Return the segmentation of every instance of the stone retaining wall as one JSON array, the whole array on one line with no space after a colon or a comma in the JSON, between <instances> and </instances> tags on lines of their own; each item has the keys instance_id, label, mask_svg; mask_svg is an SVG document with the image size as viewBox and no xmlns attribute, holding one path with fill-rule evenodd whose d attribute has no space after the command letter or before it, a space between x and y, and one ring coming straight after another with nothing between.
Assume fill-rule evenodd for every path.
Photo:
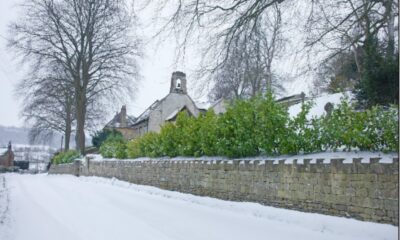
<instances>
[{"instance_id":1,"label":"stone retaining wall","mask_svg":"<svg viewBox=\"0 0 400 240\"><path fill-rule=\"evenodd\" d=\"M53 165L49 172L88 176L113 177L137 184L149 185L165 189L230 200L258 202L266 205L331 215L349 217L369 221L398 224L398 158L393 159L393 163L380 163L378 158L372 159L354 159L350 162L343 163L343 159L309 159L289 161L232 160L228 161L203 161L199 160L183 161L173 160L121 161L91 161L86 159L82 164L79 160L75 164Z\"/></svg>"}]
</instances>

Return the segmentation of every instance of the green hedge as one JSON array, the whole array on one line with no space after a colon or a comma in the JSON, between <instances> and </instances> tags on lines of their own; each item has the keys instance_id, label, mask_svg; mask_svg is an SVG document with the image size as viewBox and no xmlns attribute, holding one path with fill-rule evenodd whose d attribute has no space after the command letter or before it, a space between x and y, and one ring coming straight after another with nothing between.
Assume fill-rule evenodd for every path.
<instances>
[{"instance_id":1,"label":"green hedge","mask_svg":"<svg viewBox=\"0 0 400 240\"><path fill-rule=\"evenodd\" d=\"M92 143L98 150L103 143L105 141L110 137L118 138L122 138L122 134L118 131L114 129L112 130L108 129L104 129L100 131L97 131L92 137Z\"/></svg>"},{"instance_id":2,"label":"green hedge","mask_svg":"<svg viewBox=\"0 0 400 240\"><path fill-rule=\"evenodd\" d=\"M102 144L99 149L102 156L106 158L114 158L123 159L127 157L127 146L125 141L122 136L123 135L118 135L112 134L108 136L108 137Z\"/></svg>"},{"instance_id":3,"label":"green hedge","mask_svg":"<svg viewBox=\"0 0 400 240\"><path fill-rule=\"evenodd\" d=\"M54 164L60 164L69 163L74 162L72 161L80 156L80 153L74 150L68 150L70 151L62 152L61 152L57 154L53 157L52 162Z\"/></svg>"},{"instance_id":4,"label":"green hedge","mask_svg":"<svg viewBox=\"0 0 400 240\"><path fill-rule=\"evenodd\" d=\"M122 157L136 158L145 156L149 157L174 156L212 156L245 157L251 156L308 153L331 150L335 151L340 149L345 150L392 151L397 151L398 139L398 133L397 106L387 107L376 107L363 111L357 111L353 105L346 99L342 100L341 104L335 107L330 116L324 115L318 118L306 119L312 103L303 104L301 112L296 116L291 118L286 108L276 103L272 95L268 94L264 97L259 96L248 100L238 100L230 107L225 114L218 116L211 111L196 118L191 117L184 113L180 113L175 123L166 123L161 129L160 133L148 133L139 138L129 141L126 145L126 156ZM114 147L111 154L102 154L106 157L116 157L116 152L124 150L121 145L120 148ZM111 148L108 143L106 148Z\"/></svg>"}]
</instances>

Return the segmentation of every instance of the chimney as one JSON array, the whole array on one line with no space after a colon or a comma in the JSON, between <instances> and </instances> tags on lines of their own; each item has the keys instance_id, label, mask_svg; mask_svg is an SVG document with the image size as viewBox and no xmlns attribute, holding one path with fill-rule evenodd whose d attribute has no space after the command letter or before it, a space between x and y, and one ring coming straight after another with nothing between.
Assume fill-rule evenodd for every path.
<instances>
[{"instance_id":1,"label":"chimney","mask_svg":"<svg viewBox=\"0 0 400 240\"><path fill-rule=\"evenodd\" d=\"M120 116L120 127L127 127L127 116L126 105L123 105L121 109Z\"/></svg>"},{"instance_id":2,"label":"chimney","mask_svg":"<svg viewBox=\"0 0 400 240\"><path fill-rule=\"evenodd\" d=\"M171 82L170 93L176 93L187 94L186 78L186 74L182 72L178 71L174 72L173 71L171 78Z\"/></svg>"}]
</instances>

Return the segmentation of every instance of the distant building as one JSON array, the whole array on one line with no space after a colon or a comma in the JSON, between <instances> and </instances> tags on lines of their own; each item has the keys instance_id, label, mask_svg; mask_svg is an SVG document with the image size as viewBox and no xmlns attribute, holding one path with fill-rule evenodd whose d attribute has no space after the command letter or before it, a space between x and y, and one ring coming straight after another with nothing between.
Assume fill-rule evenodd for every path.
<instances>
[{"instance_id":1,"label":"distant building","mask_svg":"<svg viewBox=\"0 0 400 240\"><path fill-rule=\"evenodd\" d=\"M206 110L198 107L187 92L187 81L185 73L177 71L172 73L170 87L170 91L168 95L161 99L156 101L152 104L141 114L137 118L127 115L125 106L123 106L120 112L116 114L112 120L104 127L107 129L114 129L122 133L125 139L132 139L151 131L154 132L159 132L163 123L168 122L175 121L177 116L180 112L184 112L191 116L197 117L201 112L205 112Z\"/></svg>"},{"instance_id":2,"label":"distant building","mask_svg":"<svg viewBox=\"0 0 400 240\"><path fill-rule=\"evenodd\" d=\"M229 106L229 101L223 98L221 98L215 102L208 108L213 110L215 114L219 115L225 113L227 110L228 104Z\"/></svg>"},{"instance_id":3,"label":"distant building","mask_svg":"<svg viewBox=\"0 0 400 240\"><path fill-rule=\"evenodd\" d=\"M14 166L14 154L12 150L12 147L11 142L9 142L8 147L6 151L2 153L0 153L0 166L6 167L10 167Z\"/></svg>"},{"instance_id":4,"label":"distant building","mask_svg":"<svg viewBox=\"0 0 400 240\"><path fill-rule=\"evenodd\" d=\"M302 103L306 100L307 100L304 93L302 92L299 94L298 94L281 98L275 101L278 103L282 104L284 106L289 107L296 104L301 103Z\"/></svg>"},{"instance_id":5,"label":"distant building","mask_svg":"<svg viewBox=\"0 0 400 240\"><path fill-rule=\"evenodd\" d=\"M114 129L118 131L122 134L125 139L132 139L134 136L134 131L132 127L131 126L135 123L136 119L134 116L131 116L127 115L127 114L126 105L122 106L121 111L116 113L116 114L111 121L107 123L104 129L110 129L110 130Z\"/></svg>"},{"instance_id":6,"label":"distant building","mask_svg":"<svg viewBox=\"0 0 400 240\"><path fill-rule=\"evenodd\" d=\"M156 101L139 116L131 127L134 129L134 137L137 137L151 131L154 132L159 132L163 124L168 121L175 121L177 116L181 112L185 112L191 116L197 117L201 111L196 105L192 98L188 95L187 90L187 83L186 74L182 72L173 72L172 74L169 94L160 100Z\"/></svg>"},{"instance_id":7,"label":"distant building","mask_svg":"<svg viewBox=\"0 0 400 240\"><path fill-rule=\"evenodd\" d=\"M107 123L104 129L114 129L120 132L125 139L132 139L143 135L148 132L159 132L163 124L167 122L172 122L176 120L177 116L180 112L184 112L190 116L196 117L201 113L205 113L208 109L212 109L217 115L225 113L229 104L228 100L221 98L211 105L207 103L195 103L187 92L187 81L185 73L177 71L172 73L170 85L170 91L168 95L161 99L156 101L152 104L141 114L137 118L127 115L126 106L122 106L121 111L117 113L111 121ZM304 101L305 97L304 93L276 100L278 102L288 107L297 103Z\"/></svg>"}]
</instances>

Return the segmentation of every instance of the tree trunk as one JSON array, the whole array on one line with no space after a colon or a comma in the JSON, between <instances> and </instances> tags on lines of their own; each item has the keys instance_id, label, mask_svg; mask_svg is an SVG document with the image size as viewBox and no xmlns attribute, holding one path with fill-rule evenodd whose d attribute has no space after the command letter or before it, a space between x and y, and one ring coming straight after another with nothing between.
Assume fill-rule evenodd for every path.
<instances>
[{"instance_id":1,"label":"tree trunk","mask_svg":"<svg viewBox=\"0 0 400 240\"><path fill-rule=\"evenodd\" d=\"M76 143L77 149L83 156L85 152L85 131L84 133L85 128L86 108L86 97L83 91L77 91L76 100L76 124L77 122L76 138L77 142Z\"/></svg>"},{"instance_id":2,"label":"tree trunk","mask_svg":"<svg viewBox=\"0 0 400 240\"><path fill-rule=\"evenodd\" d=\"M272 93L272 78L271 63L268 63L267 69L266 73L267 71L266 85L267 91L271 91Z\"/></svg>"},{"instance_id":3,"label":"tree trunk","mask_svg":"<svg viewBox=\"0 0 400 240\"><path fill-rule=\"evenodd\" d=\"M74 104L74 103L70 96L69 96L67 92L65 95L65 128L64 133L65 137L64 146L65 151L68 151L70 148L70 142L72 130L72 123L73 119L72 112L72 104Z\"/></svg>"},{"instance_id":4,"label":"tree trunk","mask_svg":"<svg viewBox=\"0 0 400 240\"><path fill-rule=\"evenodd\" d=\"M394 57L395 53L395 42L394 38L395 38L394 32L394 28L395 20L393 8L393 1L389 0L387 0L385 6L387 12L388 18L387 25L388 23L388 38L387 53L387 57L390 58Z\"/></svg>"},{"instance_id":5,"label":"tree trunk","mask_svg":"<svg viewBox=\"0 0 400 240\"><path fill-rule=\"evenodd\" d=\"M70 141L71 133L71 129L68 131L66 128L65 135L64 150L64 151L68 151L70 147Z\"/></svg>"},{"instance_id":6,"label":"tree trunk","mask_svg":"<svg viewBox=\"0 0 400 240\"><path fill-rule=\"evenodd\" d=\"M70 147L70 143L71 133L72 129L71 131L71 122L67 116L67 118L65 132L65 138L64 147L65 151L68 151Z\"/></svg>"},{"instance_id":7,"label":"tree trunk","mask_svg":"<svg viewBox=\"0 0 400 240\"><path fill-rule=\"evenodd\" d=\"M362 48L358 49L356 45L353 45L352 50L356 65L357 69L358 77L357 81L358 80L361 78L362 68L362 64L360 60L359 53L360 50L362 50Z\"/></svg>"}]
</instances>

